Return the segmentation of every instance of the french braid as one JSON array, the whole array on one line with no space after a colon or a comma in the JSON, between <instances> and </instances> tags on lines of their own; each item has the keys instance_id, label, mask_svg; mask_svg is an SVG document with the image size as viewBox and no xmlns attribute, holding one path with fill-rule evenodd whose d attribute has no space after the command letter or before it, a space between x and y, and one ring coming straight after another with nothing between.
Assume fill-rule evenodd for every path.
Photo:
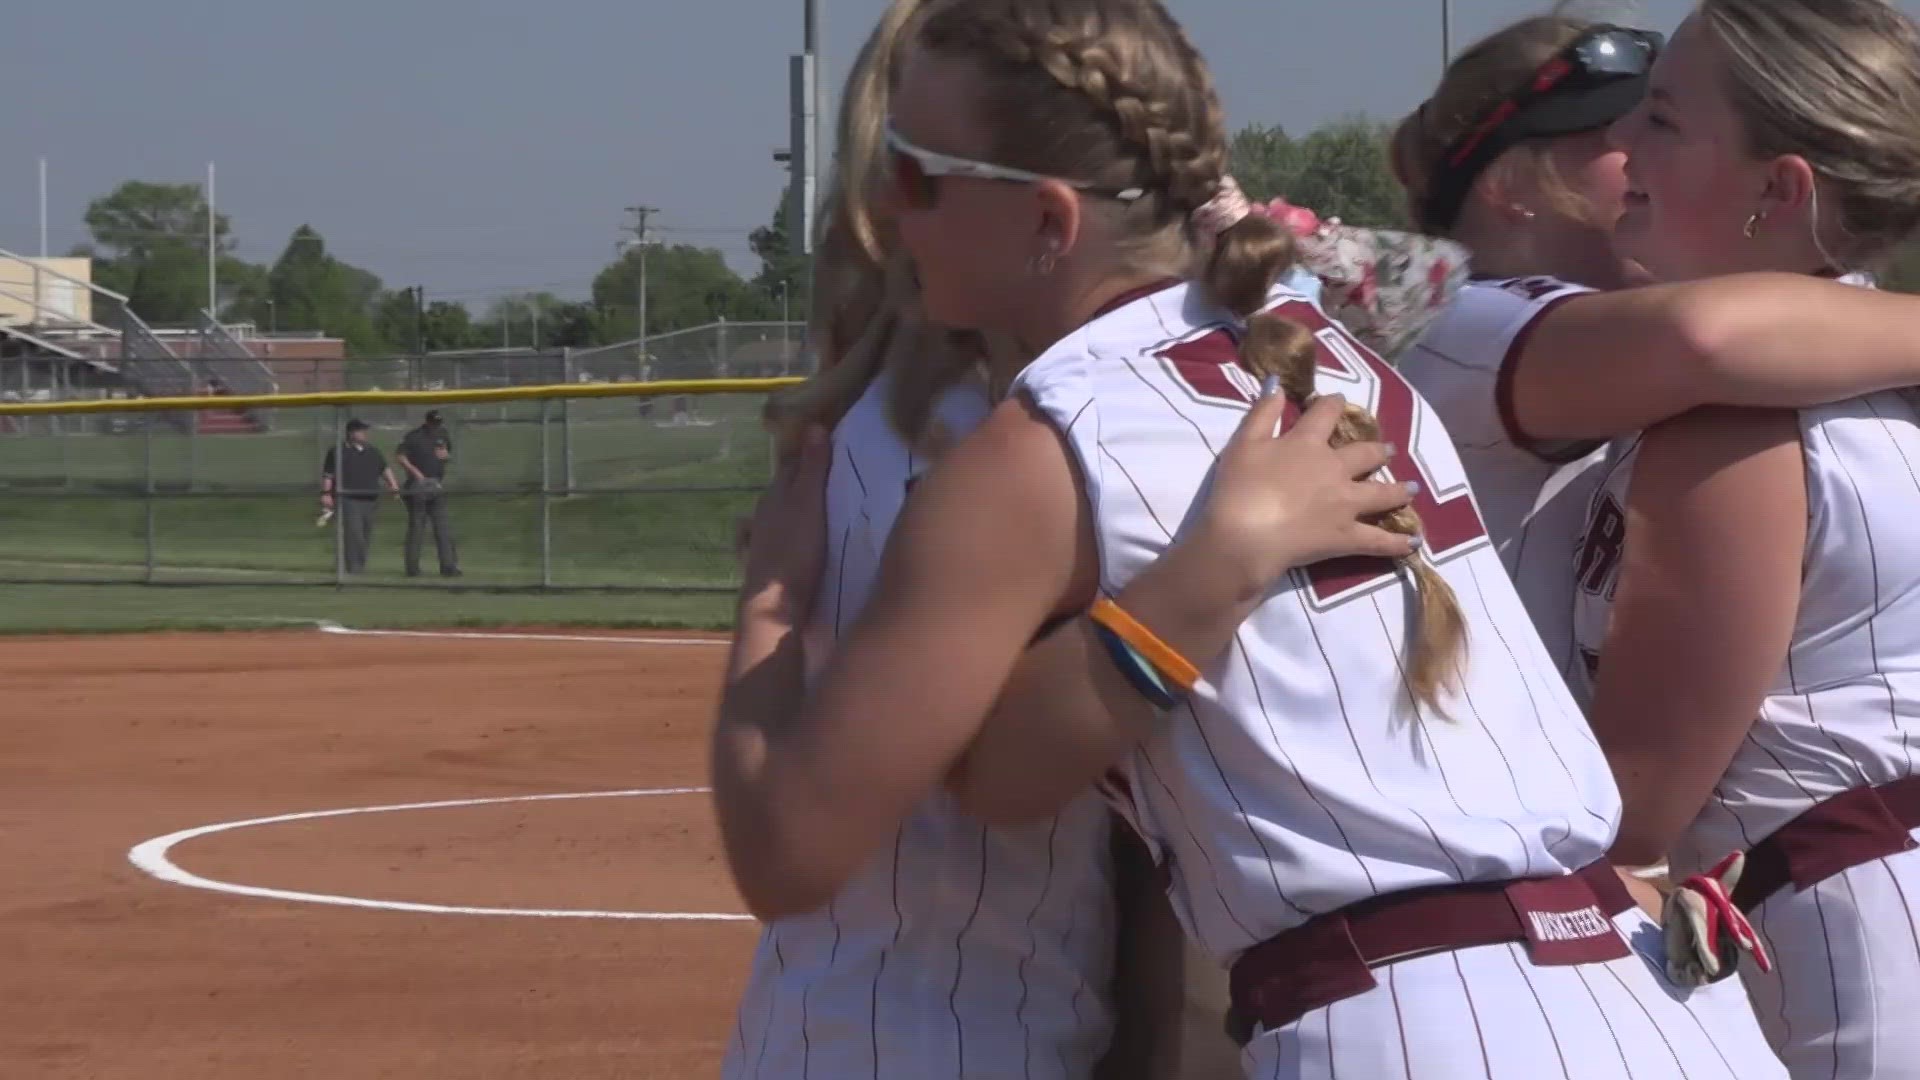
<instances>
[{"instance_id":1,"label":"french braid","mask_svg":"<svg viewBox=\"0 0 1920 1080\"><path fill-rule=\"evenodd\" d=\"M1124 270L1179 272L1191 278L1217 303L1248 323L1240 348L1240 363L1258 375L1277 375L1287 396L1303 408L1316 396L1317 343L1306 327L1264 312L1274 283L1295 262L1292 236L1264 215L1252 214L1203 245L1188 225L1194 213L1222 190L1229 156L1225 118L1206 65L1178 23L1157 0L947 0L921 23L919 44L934 55L973 61L983 77L982 119L995 134L994 161L1039 173L1084 181L1112 191L1137 186L1148 193L1134 202L1090 201L1088 213L1112 214ZM1454 683L1466 629L1456 597L1429 562L1417 553L1404 560L1421 599L1419 624L1406 665L1406 682L1415 699L1439 711L1441 692ZM1335 445L1379 438L1378 423L1366 410L1349 405L1334 438ZM1418 515L1405 509L1382 518L1380 526L1411 536L1422 531Z\"/></svg>"}]
</instances>

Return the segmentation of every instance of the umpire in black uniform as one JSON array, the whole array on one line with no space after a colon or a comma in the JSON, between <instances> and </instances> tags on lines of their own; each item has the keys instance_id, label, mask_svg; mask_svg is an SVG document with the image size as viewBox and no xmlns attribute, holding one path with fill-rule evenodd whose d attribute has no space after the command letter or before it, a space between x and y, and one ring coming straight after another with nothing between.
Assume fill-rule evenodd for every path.
<instances>
[{"instance_id":1,"label":"umpire in black uniform","mask_svg":"<svg viewBox=\"0 0 1920 1080\"><path fill-rule=\"evenodd\" d=\"M419 576L421 550L425 530L431 526L435 539L440 572L443 577L461 576L445 504L444 479L453 448L441 414L437 409L425 413L424 423L406 433L399 447L398 458L408 476L404 496L409 512L404 549L405 573L410 576Z\"/></svg>"},{"instance_id":2,"label":"umpire in black uniform","mask_svg":"<svg viewBox=\"0 0 1920 1080\"><path fill-rule=\"evenodd\" d=\"M356 574L364 571L369 550L381 484L397 493L398 485L381 452L368 441L369 425L356 418L346 424L344 442L327 450L322 467L322 507L340 513L344 570ZM344 462L336 462L336 452L344 450Z\"/></svg>"}]
</instances>

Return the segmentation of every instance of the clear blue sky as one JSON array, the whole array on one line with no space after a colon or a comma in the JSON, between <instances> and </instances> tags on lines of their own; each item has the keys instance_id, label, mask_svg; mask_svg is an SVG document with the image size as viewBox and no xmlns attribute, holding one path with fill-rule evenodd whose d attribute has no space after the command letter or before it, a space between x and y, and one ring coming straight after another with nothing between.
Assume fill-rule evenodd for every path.
<instances>
[{"instance_id":1,"label":"clear blue sky","mask_svg":"<svg viewBox=\"0 0 1920 1080\"><path fill-rule=\"evenodd\" d=\"M84 239L84 205L125 178L197 182L216 161L218 207L232 217L245 257L271 260L297 224L313 223L340 257L375 271L393 286L424 282L431 295L481 305L498 294L538 287L577 297L611 256L626 205L660 206L661 239L718 246L742 270L752 268L745 232L769 218L785 179L769 154L787 141L787 57L801 47L801 0L97 0L86 4L22 1L4 19L9 48L0 75L0 246L31 255L37 248L37 157L49 159L51 247L56 255ZM1339 3L1170 0L1213 65L1233 123L1278 123L1298 133L1347 112L1397 117L1427 92L1439 71L1439 0L1349 0ZM836 86L884 0L823 0L832 78ZM1545 5L1509 0L1453 0L1455 46ZM1647 0L1631 21L1670 31L1686 11L1684 0Z\"/></svg>"}]
</instances>

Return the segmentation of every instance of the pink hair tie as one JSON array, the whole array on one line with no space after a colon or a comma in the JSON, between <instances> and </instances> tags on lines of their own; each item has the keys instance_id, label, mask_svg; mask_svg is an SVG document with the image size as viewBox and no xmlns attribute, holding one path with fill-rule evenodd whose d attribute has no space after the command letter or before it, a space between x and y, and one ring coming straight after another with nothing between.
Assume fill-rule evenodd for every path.
<instances>
[{"instance_id":1,"label":"pink hair tie","mask_svg":"<svg viewBox=\"0 0 1920 1080\"><path fill-rule=\"evenodd\" d=\"M1222 177L1218 189L1209 201L1193 211L1191 218L1195 231L1202 240L1213 241L1253 213L1255 208L1234 178L1228 175Z\"/></svg>"},{"instance_id":2,"label":"pink hair tie","mask_svg":"<svg viewBox=\"0 0 1920 1080\"><path fill-rule=\"evenodd\" d=\"M1314 212L1309 209L1288 203L1284 198L1275 198L1264 207L1265 214L1299 238L1309 237L1318 232L1323 223Z\"/></svg>"}]
</instances>

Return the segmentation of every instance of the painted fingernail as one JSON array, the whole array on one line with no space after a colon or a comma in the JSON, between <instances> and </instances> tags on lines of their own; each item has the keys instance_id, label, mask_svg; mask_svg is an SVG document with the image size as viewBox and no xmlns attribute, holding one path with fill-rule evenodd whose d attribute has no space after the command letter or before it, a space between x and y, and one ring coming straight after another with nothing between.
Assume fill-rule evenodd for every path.
<instances>
[{"instance_id":1,"label":"painted fingernail","mask_svg":"<svg viewBox=\"0 0 1920 1080\"><path fill-rule=\"evenodd\" d=\"M1402 485L1410 496L1416 496L1420 494L1422 490L1422 486L1419 481L1407 481Z\"/></svg>"},{"instance_id":2,"label":"painted fingernail","mask_svg":"<svg viewBox=\"0 0 1920 1080\"><path fill-rule=\"evenodd\" d=\"M1389 442L1384 444L1385 450L1389 457L1397 455L1398 449L1394 443Z\"/></svg>"},{"instance_id":3,"label":"painted fingernail","mask_svg":"<svg viewBox=\"0 0 1920 1080\"><path fill-rule=\"evenodd\" d=\"M1409 537L1409 545L1411 550L1418 550L1424 546L1424 538L1418 534Z\"/></svg>"},{"instance_id":4,"label":"painted fingernail","mask_svg":"<svg viewBox=\"0 0 1920 1080\"><path fill-rule=\"evenodd\" d=\"M1280 386L1278 375L1269 374L1263 378L1261 386L1261 397L1269 397L1279 392Z\"/></svg>"}]
</instances>

